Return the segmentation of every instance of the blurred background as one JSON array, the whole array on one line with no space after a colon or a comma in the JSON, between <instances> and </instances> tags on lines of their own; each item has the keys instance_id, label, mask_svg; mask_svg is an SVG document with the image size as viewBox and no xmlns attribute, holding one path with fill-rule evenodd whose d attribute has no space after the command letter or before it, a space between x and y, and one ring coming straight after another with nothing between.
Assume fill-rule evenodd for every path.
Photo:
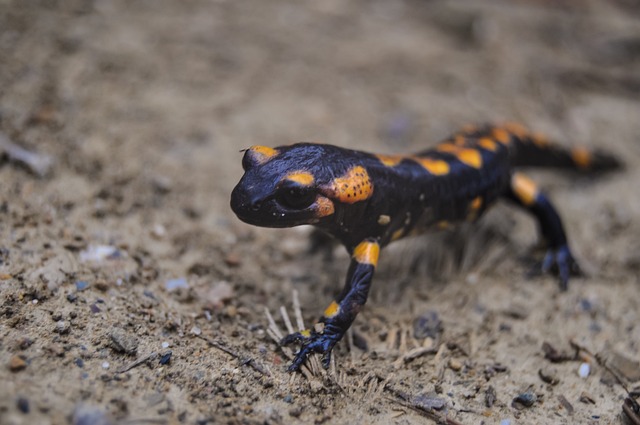
<instances>
[{"instance_id":1,"label":"blurred background","mask_svg":"<svg viewBox=\"0 0 640 425\"><path fill-rule=\"evenodd\" d=\"M515 416L509 400L523 387L536 383L541 341L564 343L576 336L596 351L608 348L637 361L640 357L638 316L640 137L640 3L633 0L404 0L325 0L320 2L200 0L124 0L64 1L0 0L0 321L0 379L0 418L3 423L82 423L73 413L78 405L94 405L114 420L150 418L160 423L261 422L391 423L398 407L365 385L374 375L408 391L452 390L449 399L476 412L488 410L492 423ZM240 150L255 144L274 146L301 141L322 142L383 153L416 151L432 145L466 123L517 121L568 146L577 144L608 150L625 160L626 171L594 182L544 173L534 175L556 200L578 254L593 276L559 296L554 278L527 283L518 256L527 256L537 237L531 220L504 208L487 220L496 226L502 248L491 252L481 239L475 246L477 261L443 285L432 285L428 267L418 267L421 241L392 249L375 282L371 302L355 327L370 345L367 352L340 350L338 368L349 373L338 380L348 397L326 381L318 387L284 373L282 353L266 334L264 310L291 304L291 289L299 290L305 318L312 321L341 286L347 263L346 254L336 250L334 263L307 253L306 230L259 230L240 223L228 208L230 192L242 174ZM494 343L477 343L471 357L451 349L436 361L431 356L394 370L393 361L413 346L393 346L386 335L407 333L418 314L437 307L449 339L465 335ZM576 408L574 419L613 421L620 412L618 388L580 380L570 364L560 371L567 388L538 390L551 400L564 390ZM471 373L492 360L506 363L513 371L494 382L500 402L492 410L482 401L487 382L465 374L475 391L453 388L463 372L437 369L449 356L464 358ZM265 379L195 337L202 332L268 364L274 375ZM174 353L170 364L153 362L119 375L115 370L141 356L168 349ZM558 409L553 401L523 413L526 423L544 422ZM579 387L599 396L597 406L578 404ZM402 408L397 420L419 424L421 416ZM136 349L122 349L121 331L133 339ZM483 416L457 414L462 423L479 423Z\"/></svg>"}]
</instances>

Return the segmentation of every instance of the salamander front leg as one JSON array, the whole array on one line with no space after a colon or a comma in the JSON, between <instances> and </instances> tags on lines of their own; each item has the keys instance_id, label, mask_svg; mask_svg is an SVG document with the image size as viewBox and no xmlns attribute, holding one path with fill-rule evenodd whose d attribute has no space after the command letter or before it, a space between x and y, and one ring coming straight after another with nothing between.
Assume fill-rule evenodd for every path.
<instances>
[{"instance_id":1,"label":"salamander front leg","mask_svg":"<svg viewBox=\"0 0 640 425\"><path fill-rule=\"evenodd\" d=\"M297 371L307 359L308 355L315 352L323 354L322 365L328 369L332 349L335 345L345 334L366 302L379 255L380 247L377 241L367 239L355 247L352 252L352 259L347 276L346 283L339 297L328 306L317 327L288 335L281 341L281 345L285 345L300 341L301 346L288 370Z\"/></svg>"},{"instance_id":2,"label":"salamander front leg","mask_svg":"<svg viewBox=\"0 0 640 425\"><path fill-rule=\"evenodd\" d=\"M581 271L569 248L566 235L560 217L547 197L539 191L535 183L521 173L515 173L512 177L509 191L507 197L528 210L537 218L543 236L549 245L549 249L542 264L542 270L546 273L556 268L559 276L561 290L567 290L570 275L580 275Z\"/></svg>"}]
</instances>

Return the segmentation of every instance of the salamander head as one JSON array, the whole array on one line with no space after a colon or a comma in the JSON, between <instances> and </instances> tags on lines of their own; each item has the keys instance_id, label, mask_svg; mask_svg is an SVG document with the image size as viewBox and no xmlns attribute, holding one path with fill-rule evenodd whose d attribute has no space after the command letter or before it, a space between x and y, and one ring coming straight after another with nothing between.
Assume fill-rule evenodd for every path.
<instances>
[{"instance_id":1,"label":"salamander head","mask_svg":"<svg viewBox=\"0 0 640 425\"><path fill-rule=\"evenodd\" d=\"M332 165L331 158L339 148L327 145L298 144L289 146L276 148L254 146L245 151L242 163L245 173L233 191L231 197L231 207L235 214L243 221L250 224L267 227L290 227L303 224L316 224L326 217L333 215L335 210L334 201L330 198L331 192L326 190L333 174L331 172Z\"/></svg>"}]
</instances>

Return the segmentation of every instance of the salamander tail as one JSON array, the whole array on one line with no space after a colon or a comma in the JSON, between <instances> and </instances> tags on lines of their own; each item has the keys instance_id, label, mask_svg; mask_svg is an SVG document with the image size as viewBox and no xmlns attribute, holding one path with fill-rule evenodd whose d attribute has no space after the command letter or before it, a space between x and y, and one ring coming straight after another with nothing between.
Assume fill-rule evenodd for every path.
<instances>
[{"instance_id":1,"label":"salamander tail","mask_svg":"<svg viewBox=\"0 0 640 425\"><path fill-rule=\"evenodd\" d=\"M512 155L511 161L514 166L528 166L572 169L580 172L593 173L598 173L612 171L623 168L623 163L616 156L601 150L595 150L583 147L566 148L550 142L542 136L506 126L510 130Z\"/></svg>"}]
</instances>

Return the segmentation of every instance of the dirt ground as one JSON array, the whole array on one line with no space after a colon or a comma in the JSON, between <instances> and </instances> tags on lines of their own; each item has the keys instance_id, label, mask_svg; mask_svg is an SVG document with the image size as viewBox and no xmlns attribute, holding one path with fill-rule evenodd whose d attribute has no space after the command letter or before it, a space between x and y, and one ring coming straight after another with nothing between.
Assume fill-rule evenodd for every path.
<instances>
[{"instance_id":1,"label":"dirt ground","mask_svg":"<svg viewBox=\"0 0 640 425\"><path fill-rule=\"evenodd\" d=\"M118 0L70 1L1 0L0 5L0 132L10 141L38 155L45 169L31 170L6 152L0 156L0 424L184 424L243 423L411 424L435 422L454 424L624 424L622 406L627 392L640 384L640 11L637 1L326 0L321 2L193 0ZM625 161L625 170L594 179L564 173L530 172L547 190L563 216L575 252L589 277L574 279L565 294L552 276L530 276L540 255L533 220L508 206L498 205L473 229L399 242L384 251L369 302L353 327L353 334L336 348L332 368L287 374L288 354L274 343L273 332L286 332L283 308L296 324L294 302L298 297L305 323L312 324L342 285L349 258L340 247L328 253L309 253L308 229L259 229L241 223L228 207L231 190L242 174L240 149L256 144L274 146L300 141L317 141L385 153L421 150L467 123L516 120L569 146L575 143L608 150ZM265 311L270 311L279 330L271 328Z\"/></svg>"}]
</instances>

